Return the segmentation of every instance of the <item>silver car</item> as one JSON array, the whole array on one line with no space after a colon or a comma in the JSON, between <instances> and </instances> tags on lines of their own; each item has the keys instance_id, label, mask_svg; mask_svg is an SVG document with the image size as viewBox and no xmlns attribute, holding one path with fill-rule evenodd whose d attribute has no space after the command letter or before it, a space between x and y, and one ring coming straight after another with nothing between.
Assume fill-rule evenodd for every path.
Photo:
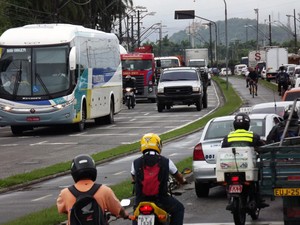
<instances>
[{"instance_id":1,"label":"silver car","mask_svg":"<svg viewBox=\"0 0 300 225\"><path fill-rule=\"evenodd\" d=\"M193 155L193 173L195 184L195 189L197 197L208 197L209 193L209 189L213 187L218 185L216 178L216 158L218 149L221 147L221 143L224 137L234 130L233 124L234 118L234 114L229 116L225 116L214 118L209 121L204 128L200 139L198 143L194 148ZM250 126L250 130L257 134L261 136L261 139L266 140L266 138L273 126L282 120L280 116L276 114L250 114L249 116L251 120Z\"/></svg>"}]
</instances>

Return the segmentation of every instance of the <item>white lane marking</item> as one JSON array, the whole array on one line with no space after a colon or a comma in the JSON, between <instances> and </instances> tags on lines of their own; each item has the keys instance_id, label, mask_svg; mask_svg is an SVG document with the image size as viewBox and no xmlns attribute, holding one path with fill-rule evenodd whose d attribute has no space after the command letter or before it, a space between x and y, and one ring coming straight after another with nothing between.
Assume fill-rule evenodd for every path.
<instances>
[{"instance_id":1,"label":"white lane marking","mask_svg":"<svg viewBox=\"0 0 300 225\"><path fill-rule=\"evenodd\" d=\"M30 144L30 146L41 145L76 145L79 143L75 142L69 142L55 143L49 143L46 141L42 141L44 142L41 142Z\"/></svg>"},{"instance_id":2,"label":"white lane marking","mask_svg":"<svg viewBox=\"0 0 300 225\"><path fill-rule=\"evenodd\" d=\"M20 144L4 144L0 145L0 146L4 147L8 147L17 146Z\"/></svg>"},{"instance_id":3,"label":"white lane marking","mask_svg":"<svg viewBox=\"0 0 300 225\"><path fill-rule=\"evenodd\" d=\"M129 134L131 133L121 134L109 133L111 134L85 134L69 135L70 136L86 136L91 137L106 136L140 136L140 133L133 133Z\"/></svg>"},{"instance_id":4,"label":"white lane marking","mask_svg":"<svg viewBox=\"0 0 300 225\"><path fill-rule=\"evenodd\" d=\"M126 171L121 171L113 174L114 175L120 175L128 172Z\"/></svg>"},{"instance_id":5,"label":"white lane marking","mask_svg":"<svg viewBox=\"0 0 300 225\"><path fill-rule=\"evenodd\" d=\"M47 195L39 198L33 199L30 201L34 202L42 200L53 196L52 193L51 195Z\"/></svg>"}]
</instances>

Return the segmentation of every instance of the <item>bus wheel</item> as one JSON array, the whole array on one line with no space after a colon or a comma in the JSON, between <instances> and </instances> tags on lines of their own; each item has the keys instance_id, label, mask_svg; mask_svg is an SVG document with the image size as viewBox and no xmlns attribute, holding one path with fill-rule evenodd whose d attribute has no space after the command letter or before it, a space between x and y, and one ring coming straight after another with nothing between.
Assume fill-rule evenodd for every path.
<instances>
[{"instance_id":1,"label":"bus wheel","mask_svg":"<svg viewBox=\"0 0 300 225\"><path fill-rule=\"evenodd\" d=\"M105 117L105 123L108 124L113 124L114 122L114 104L113 100L111 100L110 107L110 113L106 116Z\"/></svg>"},{"instance_id":2,"label":"bus wheel","mask_svg":"<svg viewBox=\"0 0 300 225\"><path fill-rule=\"evenodd\" d=\"M11 126L11 131L14 135L19 136L17 135L22 135L22 134L24 130L25 129L21 126Z\"/></svg>"},{"instance_id":3,"label":"bus wheel","mask_svg":"<svg viewBox=\"0 0 300 225\"><path fill-rule=\"evenodd\" d=\"M86 111L85 106L83 106L82 111L82 119L79 123L75 124L75 130L79 132L80 132L84 131L85 127L86 117Z\"/></svg>"}]
</instances>

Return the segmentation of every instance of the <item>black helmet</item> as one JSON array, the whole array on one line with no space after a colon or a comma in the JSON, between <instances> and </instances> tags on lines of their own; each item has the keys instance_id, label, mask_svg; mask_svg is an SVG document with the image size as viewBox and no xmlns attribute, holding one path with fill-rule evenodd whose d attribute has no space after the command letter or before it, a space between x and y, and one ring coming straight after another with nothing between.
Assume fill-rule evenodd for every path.
<instances>
[{"instance_id":1,"label":"black helmet","mask_svg":"<svg viewBox=\"0 0 300 225\"><path fill-rule=\"evenodd\" d=\"M233 124L235 130L238 129L242 129L249 130L250 124L250 120L249 116L245 113L239 113L235 116Z\"/></svg>"},{"instance_id":2,"label":"black helmet","mask_svg":"<svg viewBox=\"0 0 300 225\"><path fill-rule=\"evenodd\" d=\"M282 66L279 67L280 72L281 71L285 71L286 69L286 67L282 65Z\"/></svg>"},{"instance_id":3,"label":"black helmet","mask_svg":"<svg viewBox=\"0 0 300 225\"><path fill-rule=\"evenodd\" d=\"M291 108L292 108L291 104L290 106L286 107L284 112L283 119L286 120L287 120L292 110ZM299 118L297 109L295 108L292 113L292 115L291 119L294 120L298 120Z\"/></svg>"},{"instance_id":4,"label":"black helmet","mask_svg":"<svg viewBox=\"0 0 300 225\"><path fill-rule=\"evenodd\" d=\"M76 156L73 160L71 166L71 174L75 182L75 183L83 179L90 179L94 181L96 180L97 175L97 171L94 160L90 156L85 154L83 154Z\"/></svg>"}]
</instances>

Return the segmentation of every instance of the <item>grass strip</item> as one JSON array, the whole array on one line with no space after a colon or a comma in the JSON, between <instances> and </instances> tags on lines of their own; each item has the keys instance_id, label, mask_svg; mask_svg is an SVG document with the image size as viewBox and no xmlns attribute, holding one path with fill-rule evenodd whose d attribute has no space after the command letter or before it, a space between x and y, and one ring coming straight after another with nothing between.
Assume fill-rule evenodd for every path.
<instances>
[{"instance_id":1,"label":"grass strip","mask_svg":"<svg viewBox=\"0 0 300 225\"><path fill-rule=\"evenodd\" d=\"M242 104L242 100L229 83L228 86L228 90L226 81L218 77L213 77L213 79L221 89L225 98L225 104L210 115L186 126L162 135L161 136L162 140L166 141L184 134L196 131L200 129L212 118L231 114L239 108ZM2 225L20 225L18 224L27 225L56 225L67 219L66 215L62 215L58 214L56 206L52 206L52 207L38 211L4 224ZM0 181L1 186L5 183L9 185L13 183L26 182L43 177L42 175L48 175L55 174L55 171L60 172L69 170L70 162L65 162L41 169L30 172L31 173L21 174L1 180ZM132 144L122 146L92 155L95 161L100 161L117 155L136 151L139 147L139 143L137 142ZM120 199L129 198L132 194L132 185L130 180L127 180L118 184L111 186L116 195ZM192 168L192 157L184 159L176 164L179 170L181 171L185 168ZM13 182L13 177L19 177L18 182ZM47 171L51 169L51 173Z\"/></svg>"}]
</instances>

